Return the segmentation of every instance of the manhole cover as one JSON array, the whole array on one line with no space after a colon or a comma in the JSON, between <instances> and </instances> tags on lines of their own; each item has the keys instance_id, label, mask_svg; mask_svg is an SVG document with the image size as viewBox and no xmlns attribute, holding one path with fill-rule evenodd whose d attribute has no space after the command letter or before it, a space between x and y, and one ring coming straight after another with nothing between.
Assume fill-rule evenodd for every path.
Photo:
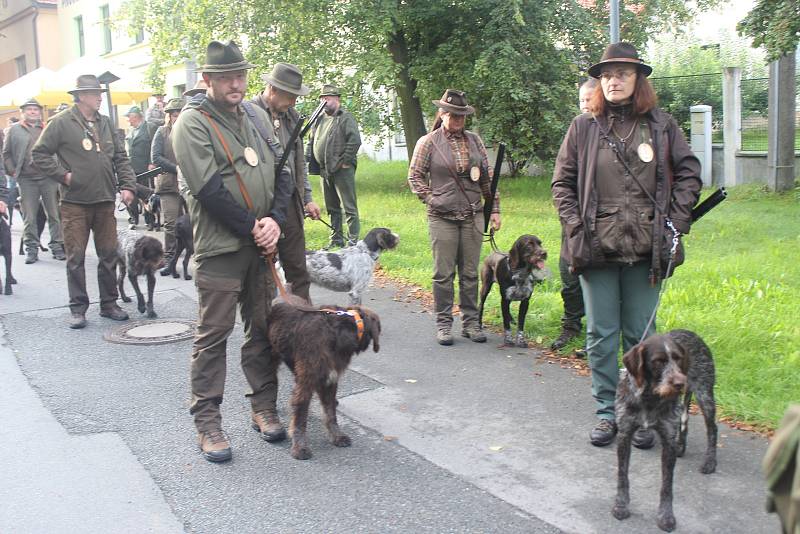
<instances>
[{"instance_id":1,"label":"manhole cover","mask_svg":"<svg viewBox=\"0 0 800 534\"><path fill-rule=\"evenodd\" d=\"M180 319L167 319L161 320L133 321L105 334L104 339L112 343L145 345L164 344L189 339L194 336L196 326L193 321Z\"/></svg>"}]
</instances>

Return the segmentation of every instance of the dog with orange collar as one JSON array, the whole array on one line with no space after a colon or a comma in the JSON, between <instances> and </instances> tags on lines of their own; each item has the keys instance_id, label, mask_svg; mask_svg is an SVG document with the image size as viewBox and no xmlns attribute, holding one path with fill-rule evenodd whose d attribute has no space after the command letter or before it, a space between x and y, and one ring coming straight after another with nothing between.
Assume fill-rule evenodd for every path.
<instances>
[{"instance_id":1,"label":"dog with orange collar","mask_svg":"<svg viewBox=\"0 0 800 534\"><path fill-rule=\"evenodd\" d=\"M350 446L351 440L339 427L336 414L338 381L349 365L353 355L367 350L371 343L374 351L378 353L381 328L380 318L375 312L360 306L341 307L335 306L312 307L300 299L289 295L288 300L276 301L272 306L268 322L268 336L272 350L276 352L294 374L295 382L291 397L291 413L290 432L292 439L291 453L294 458L302 460L309 459L312 455L306 432L309 408L312 396L316 392L322 405L324 422L333 445L340 447Z\"/></svg>"}]
</instances>

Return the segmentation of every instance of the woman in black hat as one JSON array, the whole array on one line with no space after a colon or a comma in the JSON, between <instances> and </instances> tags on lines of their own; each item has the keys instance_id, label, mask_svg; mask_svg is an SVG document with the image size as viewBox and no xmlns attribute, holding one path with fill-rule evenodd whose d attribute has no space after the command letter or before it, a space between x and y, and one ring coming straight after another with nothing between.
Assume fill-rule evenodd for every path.
<instances>
[{"instance_id":1,"label":"woman in black hat","mask_svg":"<svg viewBox=\"0 0 800 534\"><path fill-rule=\"evenodd\" d=\"M476 342L486 342L486 337L479 325L477 304L478 290L478 267L484 227L482 200L490 196L490 178L487 154L483 143L478 135L464 129L466 116L474 114L474 108L468 105L465 92L447 89L441 99L432 101L439 109L432 131L418 141L410 164L408 178L412 190L427 206L428 223L434 261L433 290L437 328L437 342L442 345L453 345L452 332L455 272L458 268L459 280L459 302L462 319L462 335ZM495 231L500 229L499 196L495 196L490 222Z\"/></svg>"},{"instance_id":2,"label":"woman in black hat","mask_svg":"<svg viewBox=\"0 0 800 534\"><path fill-rule=\"evenodd\" d=\"M600 62L590 67L587 73L601 82L590 99L590 112L574 118L560 148L552 181L553 196L567 239L566 254L571 270L580 274L587 319L587 350L592 370L592 392L597 404L598 425L590 432L590 442L598 447L610 444L616 434L614 402L618 378L618 357L621 335L624 353L656 329L654 319L661 283L683 259L680 247L670 266L668 244L672 244L673 232L667 226L668 220L679 234L688 234L691 222L691 210L698 198L701 187L700 166L674 119L656 106L656 96L647 77L653 70L639 58L636 49L628 43L614 43L607 48ZM634 435L633 444L640 448L651 448L655 440L652 430L641 430Z\"/></svg>"}]
</instances>

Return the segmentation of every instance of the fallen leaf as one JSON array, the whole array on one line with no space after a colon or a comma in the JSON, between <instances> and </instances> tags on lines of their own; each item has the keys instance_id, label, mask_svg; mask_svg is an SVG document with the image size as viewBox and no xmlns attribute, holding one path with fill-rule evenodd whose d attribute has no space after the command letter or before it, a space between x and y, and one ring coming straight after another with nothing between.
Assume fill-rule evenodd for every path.
<instances>
[{"instance_id":1,"label":"fallen leaf","mask_svg":"<svg viewBox=\"0 0 800 534\"><path fill-rule=\"evenodd\" d=\"M412 384L417 382L417 380L415 379L406 379L405 382L409 383L413 383Z\"/></svg>"},{"instance_id":2,"label":"fallen leaf","mask_svg":"<svg viewBox=\"0 0 800 534\"><path fill-rule=\"evenodd\" d=\"M386 436L383 436L384 441L396 441L398 437L394 436L384 435Z\"/></svg>"},{"instance_id":3,"label":"fallen leaf","mask_svg":"<svg viewBox=\"0 0 800 534\"><path fill-rule=\"evenodd\" d=\"M503 450L504 447L502 446L490 446L489 449L494 452L497 452Z\"/></svg>"}]
</instances>

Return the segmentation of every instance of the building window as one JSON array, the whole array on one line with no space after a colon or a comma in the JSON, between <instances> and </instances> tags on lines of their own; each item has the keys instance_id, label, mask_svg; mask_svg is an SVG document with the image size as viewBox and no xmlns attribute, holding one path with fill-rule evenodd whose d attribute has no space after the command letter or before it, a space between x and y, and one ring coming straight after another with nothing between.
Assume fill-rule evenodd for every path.
<instances>
[{"instance_id":1,"label":"building window","mask_svg":"<svg viewBox=\"0 0 800 534\"><path fill-rule=\"evenodd\" d=\"M144 29L143 27L139 27L136 32L134 38L134 44L138 44L143 42L144 40Z\"/></svg>"},{"instance_id":2,"label":"building window","mask_svg":"<svg viewBox=\"0 0 800 534\"><path fill-rule=\"evenodd\" d=\"M24 54L14 59L15 60L17 71L17 76L19 77L24 76L27 72L26 58Z\"/></svg>"},{"instance_id":3,"label":"building window","mask_svg":"<svg viewBox=\"0 0 800 534\"><path fill-rule=\"evenodd\" d=\"M78 16L74 18L77 36L79 57L85 56L85 48L84 29L83 20L82 16Z\"/></svg>"},{"instance_id":4,"label":"building window","mask_svg":"<svg viewBox=\"0 0 800 534\"><path fill-rule=\"evenodd\" d=\"M103 27L104 45L104 53L108 53L112 51L112 35L110 17L110 12L109 5L107 4L100 7L100 15L102 22Z\"/></svg>"}]
</instances>

